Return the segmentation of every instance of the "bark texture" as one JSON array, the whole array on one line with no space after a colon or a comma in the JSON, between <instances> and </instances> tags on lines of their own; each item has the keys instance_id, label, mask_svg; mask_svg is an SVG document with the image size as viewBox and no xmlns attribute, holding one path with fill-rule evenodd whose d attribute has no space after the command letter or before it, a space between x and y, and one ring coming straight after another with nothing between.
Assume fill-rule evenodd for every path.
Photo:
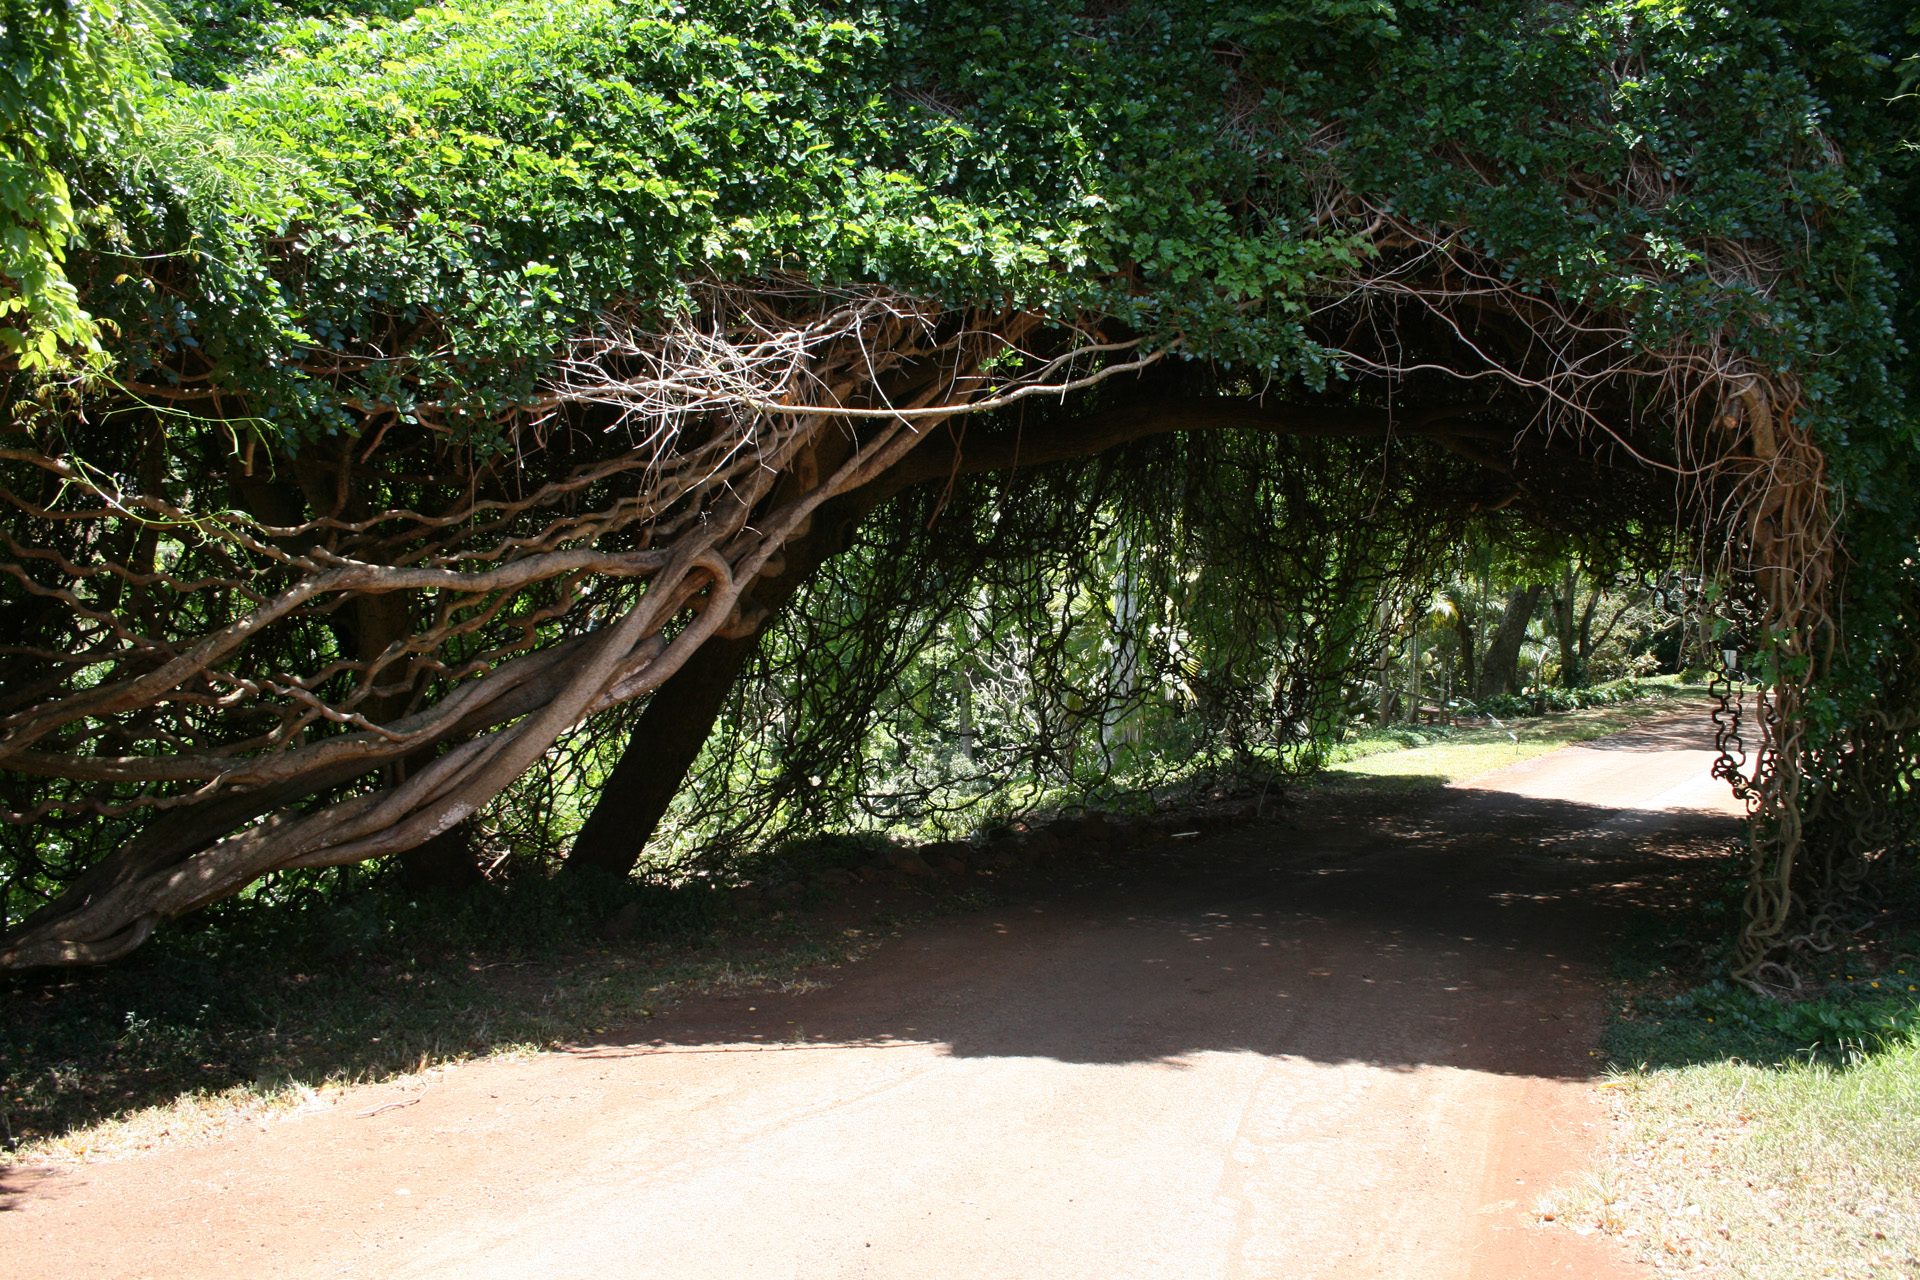
<instances>
[{"instance_id":1,"label":"bark texture","mask_svg":"<svg viewBox=\"0 0 1920 1280\"><path fill-rule=\"evenodd\" d=\"M638 719L618 764L606 781L591 813L576 838L564 868L569 874L592 872L621 877L630 873L700 753L742 669L759 645L759 633L743 638L710 640L660 688Z\"/></svg>"},{"instance_id":2,"label":"bark texture","mask_svg":"<svg viewBox=\"0 0 1920 1280\"><path fill-rule=\"evenodd\" d=\"M1490 640L1482 662L1476 697L1485 698L1514 693L1519 689L1518 658L1527 630L1544 590L1543 585L1535 584L1510 591L1501 623Z\"/></svg>"}]
</instances>

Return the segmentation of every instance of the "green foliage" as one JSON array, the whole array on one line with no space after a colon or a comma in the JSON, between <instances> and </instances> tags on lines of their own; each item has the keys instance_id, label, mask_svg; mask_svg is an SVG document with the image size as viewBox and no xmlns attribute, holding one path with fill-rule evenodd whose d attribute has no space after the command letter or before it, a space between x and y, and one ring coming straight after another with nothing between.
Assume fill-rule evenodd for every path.
<instances>
[{"instance_id":1,"label":"green foliage","mask_svg":"<svg viewBox=\"0 0 1920 1280\"><path fill-rule=\"evenodd\" d=\"M1630 679L1602 685L1571 689L1551 686L1528 693L1497 696L1471 704L1470 713L1507 718L1622 704L1669 692L1664 686L1644 684Z\"/></svg>"},{"instance_id":2,"label":"green foliage","mask_svg":"<svg viewBox=\"0 0 1920 1280\"><path fill-rule=\"evenodd\" d=\"M1339 366L1305 318L1334 281L1374 268L1360 226L1381 212L1451 235L1521 289L1615 313L1642 349L1706 342L1801 381L1804 417L1826 444L1860 573L1844 682L1870 690L1874 635L1901 625L1874 585L1910 558L1915 429L1895 379L1896 260L1887 257L1901 140L1863 98L1893 91L1905 17L1888 5L1787 2L1725 10L1615 3L1547 10L1524 4L1317 5L1276 13L1202 0L1128 7L1099 20L1043 3L842 7L570 0L562 4L364 8L368 18L295 21L296 10L210 9L187 16L209 35L258 29L229 88L177 93L134 163L120 209L141 252L182 254L191 271L158 287L103 257L90 295L128 332L127 373L170 383L198 363L250 416L287 441L347 434L390 407L406 422L424 410L487 448L570 338L609 309L657 318L684 305L684 285L702 278L884 284L945 300L1106 317L1190 355L1317 385ZM347 382L313 351L390 353ZM1769 246L1732 280L1710 259L1729 245ZM1830 728L1852 713L1845 699L1825 706Z\"/></svg>"},{"instance_id":3,"label":"green foliage","mask_svg":"<svg viewBox=\"0 0 1920 1280\"><path fill-rule=\"evenodd\" d=\"M1862 512L1858 555L1894 567L1908 545L1913 425L1895 384L1889 166L1902 164L1898 132L1862 96L1894 92L1906 17L1896 6L1787 0L1757 7L1315 4L1276 12L1203 0L1126 7L1098 20L1041 3L843 6L525 1L496 8L360 6L341 18L299 20L308 10L215 5L182 11L198 47L239 40L229 88L181 90L151 121L164 142L130 152L117 207L138 253L182 255L154 282L113 254L96 261L88 301L126 331L125 373L169 382L199 369L288 440L359 431L369 416L430 406L461 433L491 439L565 343L609 308L658 316L679 307L688 280L801 277L821 285L877 281L946 300L1106 316L1190 355L1318 383L1338 365L1306 323L1317 292L1369 265L1362 226L1380 211L1453 235L1522 289L1618 312L1641 348L1704 340L1800 380L1847 510ZM1721 279L1707 258L1729 243L1765 246L1747 279ZM345 384L310 350L388 353Z\"/></svg>"},{"instance_id":4,"label":"green foliage","mask_svg":"<svg viewBox=\"0 0 1920 1280\"><path fill-rule=\"evenodd\" d=\"M1615 1063L1660 1068L1735 1059L1761 1066L1814 1061L1840 1065L1920 1039L1920 939L1914 928L1917 885L1910 867L1899 865L1877 885L1877 910L1857 905L1836 922L1824 950L1803 952L1794 963L1804 985L1783 997L1767 996L1719 976L1720 953L1699 941L1724 936L1717 927L1737 916L1744 887L1730 867L1688 873L1692 892L1672 895L1661 911L1636 913L1619 935L1614 963L1619 1003L1606 1047Z\"/></svg>"},{"instance_id":5,"label":"green foliage","mask_svg":"<svg viewBox=\"0 0 1920 1280\"><path fill-rule=\"evenodd\" d=\"M375 26L411 15L422 3L418 0L267 0L165 0L183 34L169 44L173 78L193 86L211 88L267 64L301 40L304 29L318 25Z\"/></svg>"},{"instance_id":6,"label":"green foliage","mask_svg":"<svg viewBox=\"0 0 1920 1280\"><path fill-rule=\"evenodd\" d=\"M108 147L133 124L133 109L161 60L161 41L172 28L145 0L5 0L0 5L0 323L0 349L24 369L46 368L59 364L62 344L97 350L98 331L63 270L68 242L79 229L64 168L88 151Z\"/></svg>"},{"instance_id":7,"label":"green foliage","mask_svg":"<svg viewBox=\"0 0 1920 1280\"><path fill-rule=\"evenodd\" d=\"M148 248L201 246L194 324L233 382L293 432L351 429L355 419L285 366L287 342L346 348L426 327L438 340L367 388L377 402L447 396L479 421L526 391L544 360L603 307L672 308L686 279L799 273L816 282L880 281L955 303L989 301L1113 316L1196 355L1319 380L1330 366L1303 323L1313 286L1357 267L1359 231L1315 206L1331 181L1386 209L1459 234L1516 282L1625 313L1642 346L1715 335L1765 363L1812 378L1811 402L1888 403L1880 364L1890 283L1872 255L1887 234L1854 169L1829 158L1808 27L1871 31L1875 12L1788 4L1776 14L1606 4L1540 14L1523 5L1317 6L1282 18L1228 4L1143 5L1095 22L1052 4L815 7L573 1L487 8L427 7L402 20L285 22L229 89L177 94L166 118L236 140L243 187L275 193L180 225L151 183L138 221ZM1793 246L1802 259L1773 288L1725 288L1705 276L1705 249L1728 239ZM1671 199L1595 199L1638 168L1674 189ZM166 332L135 291L107 289L101 303ZM224 9L186 15L218 34L240 20Z\"/></svg>"},{"instance_id":8,"label":"green foliage","mask_svg":"<svg viewBox=\"0 0 1920 1280\"><path fill-rule=\"evenodd\" d=\"M1478 482L1442 450L1417 448L1386 476L1368 472L1372 444L1223 433L1145 442L1076 465L910 493L867 521L853 544L798 599L769 634L670 816L671 837L655 849L730 857L788 834L857 826L956 835L993 815L1083 804L1104 808L1150 806L1158 796L1311 770L1344 720L1344 689L1375 647L1376 599L1397 597L1442 564ZM1363 496L1374 518L1351 515Z\"/></svg>"},{"instance_id":9,"label":"green foliage","mask_svg":"<svg viewBox=\"0 0 1920 1280\"><path fill-rule=\"evenodd\" d=\"M113 469L160 441L141 483L190 505L230 505L225 458L263 434L279 464L324 454L348 475L392 422L527 467L529 407L566 346L611 316L657 326L714 279L777 295L881 284L957 307L1024 308L1206 363L1215 389L1365 405L1370 361L1421 360L1429 342L1457 365L1431 398L1473 413L1502 394L1433 313L1393 290L1353 303L1364 280L1416 288L1441 244L1506 290L1616 326L1636 350L1777 373L1801 388L1797 414L1826 448L1853 568L1823 728L1860 716L1879 688L1876 658L1906 628L1919 484L1907 378L1917 269L1894 232L1913 212L1910 133L1886 107L1914 45L1902 5L1798 0L1715 8L1618 0L1579 4L1315 1L1279 9L1209 0L1117 5L701 0L521 0L496 6L181 1L180 85L144 112L140 135L90 136L77 106L33 135L85 157L93 234L69 264L87 309L115 326L112 411L60 420L48 446ZM1379 596L1369 589L1309 617L1274 588L1299 567L1278 525L1296 459L1272 455L1273 475L1240 490L1265 533L1181 525L1170 500L1151 536L1160 648L1157 752L1315 756L1346 716L1323 692L1274 691L1259 734L1203 733L1175 704L1232 707L1209 727L1255 725L1253 690L1311 648L1332 656L1313 680L1350 666ZM1134 744L1105 733L1096 678L1131 639L1111 617L1119 529L1099 528L1073 554L1011 589L924 609L888 625L901 645L829 647L900 675L899 654L992 646L1049 618L1050 697L992 708L1006 726L1033 711L1048 749L1034 786L1086 786L1112 774ZM771 780L781 804L843 810L889 745L876 735L817 773L802 746L844 734L838 710L811 703L725 781ZM950 725L955 692L928 681L889 700L863 687L845 724ZM1326 584L1362 580L1415 545L1404 524L1377 537L1313 542ZM373 466L354 502L429 510L454 484ZM20 197L26 247L50 263L72 217ZM1610 408L1655 440L1671 423L1650 379ZM908 763L900 793L960 774L949 740ZM849 601L899 568L859 547L868 577L818 599L859 621ZM1370 459L1335 458L1350 511L1368 505ZM336 643L316 620L300 639L326 662ZM980 575L959 562L942 582L958 593ZM1252 590L1261 545L1281 568ZM573 624L541 613L541 644ZM963 605L970 630L941 632Z\"/></svg>"},{"instance_id":10,"label":"green foliage","mask_svg":"<svg viewBox=\"0 0 1920 1280\"><path fill-rule=\"evenodd\" d=\"M1917 987L1897 971L1883 984L1877 980L1864 981L1856 988L1825 999L1783 1001L1762 996L1748 989L1716 979L1678 995L1655 1010L1655 1017L1702 1023L1736 1034L1767 1038L1794 1052L1843 1054L1850 1049L1878 1050L1907 1038L1920 1028L1920 1001L1911 994Z\"/></svg>"}]
</instances>

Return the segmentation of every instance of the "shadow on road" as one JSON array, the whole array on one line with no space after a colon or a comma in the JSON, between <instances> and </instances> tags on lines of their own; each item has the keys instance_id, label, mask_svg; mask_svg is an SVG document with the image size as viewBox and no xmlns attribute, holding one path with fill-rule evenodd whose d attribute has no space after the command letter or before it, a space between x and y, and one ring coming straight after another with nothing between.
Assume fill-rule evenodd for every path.
<instances>
[{"instance_id":1,"label":"shadow on road","mask_svg":"<svg viewBox=\"0 0 1920 1280\"><path fill-rule=\"evenodd\" d=\"M1599 1020L1594 975L1625 912L1685 896L1707 859L1737 832L1733 819L1705 813L1645 812L1475 788L1435 794L1344 796L1188 851L1165 846L1088 862L1042 893L919 929L890 942L877 960L840 969L823 990L705 1000L576 1051L595 1056L666 1052L806 1052L811 1045L938 1043L956 1057L1041 1057L1076 1063L1160 1063L1173 1070L1198 1053L1249 1053L1412 1069L1433 1066L1552 1077L1590 1075Z\"/></svg>"},{"instance_id":2,"label":"shadow on road","mask_svg":"<svg viewBox=\"0 0 1920 1280\"><path fill-rule=\"evenodd\" d=\"M264 910L190 922L122 964L80 974L29 975L0 988L0 1114L17 1138L49 1137L186 1096L406 1072L418 1063L610 1027L585 1053L734 1050L783 1043L936 1041L957 1057L1029 1056L1084 1063L1178 1062L1194 1054L1223 1051L1561 1076L1589 1071L1598 1027L1592 975L1624 913L1638 905L1682 902L1711 865L1700 857L1735 832L1727 820L1525 796L1567 758L1620 761L1619 750L1651 753L1631 769L1675 767L1645 794L1702 770L1699 722L1648 726L1527 764L1524 780L1445 789L1434 779L1351 779L1288 808L1279 820L1201 843L1169 842L1117 854L1063 853L1039 868L964 882L939 906L908 892L860 890L784 935L686 934L605 944L591 911L516 889L475 906L348 899L284 919ZM885 944L875 958L815 975L825 989L768 996L750 971L790 972L786 949L827 951L808 938L841 925ZM709 983L745 971L752 994L697 999L636 1027L621 1023L652 1007L681 963ZM883 919L923 913L900 937Z\"/></svg>"}]
</instances>

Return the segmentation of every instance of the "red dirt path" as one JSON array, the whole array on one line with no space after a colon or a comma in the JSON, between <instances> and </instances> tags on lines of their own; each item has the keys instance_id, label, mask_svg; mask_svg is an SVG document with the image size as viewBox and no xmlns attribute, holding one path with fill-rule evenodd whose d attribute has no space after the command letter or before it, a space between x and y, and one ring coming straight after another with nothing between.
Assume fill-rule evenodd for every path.
<instances>
[{"instance_id":1,"label":"red dirt path","mask_svg":"<svg viewBox=\"0 0 1920 1280\"><path fill-rule=\"evenodd\" d=\"M1623 903L1677 864L1671 850L1728 826L1698 722L1670 722L1554 753L1468 785L1406 802L1313 801L1278 822L1137 862L1093 886L1015 893L1007 906L914 929L805 994L703 998L577 1051L447 1071L413 1105L357 1115L406 1093L391 1086L360 1091L335 1108L205 1145L43 1176L0 1175L0 1276L31 1278L514 1277L1003 1277L1503 1280L1645 1276L1614 1242L1533 1222L1533 1200L1576 1177L1604 1134L1591 1080L1599 1023L1594 974Z\"/></svg>"}]
</instances>

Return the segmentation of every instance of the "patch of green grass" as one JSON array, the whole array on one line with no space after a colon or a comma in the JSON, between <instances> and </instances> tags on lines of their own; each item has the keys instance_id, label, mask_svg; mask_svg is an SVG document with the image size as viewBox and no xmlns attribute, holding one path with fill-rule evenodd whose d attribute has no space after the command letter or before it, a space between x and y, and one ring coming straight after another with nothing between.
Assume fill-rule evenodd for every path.
<instances>
[{"instance_id":1,"label":"patch of green grass","mask_svg":"<svg viewBox=\"0 0 1920 1280\"><path fill-rule=\"evenodd\" d=\"M97 970L29 974L0 980L0 1139L16 1160L98 1157L219 1130L225 1124L303 1105L350 1084L396 1078L456 1060L549 1048L643 1020L665 1002L695 991L791 983L800 968L856 955L859 943L811 935L789 914L756 920L751 936L736 933L722 893L708 887L534 880L437 899L411 899L388 887L295 905L230 904L181 921L124 962ZM612 922L622 940L603 937Z\"/></svg>"},{"instance_id":2,"label":"patch of green grass","mask_svg":"<svg viewBox=\"0 0 1920 1280\"><path fill-rule=\"evenodd\" d=\"M1705 689L1663 685L1661 695L1643 700L1469 728L1430 726L1396 728L1369 732L1338 747L1320 778L1338 785L1357 782L1431 786L1470 780L1570 744L1604 737L1670 712L1704 695Z\"/></svg>"},{"instance_id":3,"label":"patch of green grass","mask_svg":"<svg viewBox=\"0 0 1920 1280\"><path fill-rule=\"evenodd\" d=\"M1558 1215L1614 1232L1633 1244L1655 1268L1756 1280L1800 1280L1816 1276L1920 1275L1920 1090L1920 1042L1909 1036L1836 1062L1815 1056L1763 1064L1730 1057L1686 1066L1618 1071L1606 1083L1617 1115L1614 1149L1587 1185L1562 1198Z\"/></svg>"},{"instance_id":4,"label":"patch of green grass","mask_svg":"<svg viewBox=\"0 0 1920 1280\"><path fill-rule=\"evenodd\" d=\"M1732 860L1703 868L1667 909L1635 915L1616 938L1611 974L1613 1010L1605 1050L1613 1064L1645 1070L1680 1068L1714 1061L1847 1063L1920 1034L1920 880L1911 870L1888 875L1882 887L1887 909L1857 917L1854 932L1836 931L1829 952L1800 954L1793 962L1802 986L1792 999L1773 999L1722 977L1744 887L1740 866Z\"/></svg>"},{"instance_id":5,"label":"patch of green grass","mask_svg":"<svg viewBox=\"0 0 1920 1280\"><path fill-rule=\"evenodd\" d=\"M1781 1001L1717 978L1665 1000L1628 1012L1612 1029L1608 1040L1609 1056L1614 1062L1675 1067L1722 1061L1843 1063L1906 1042L1920 1032L1920 1001L1910 977L1920 976L1920 964L1866 982L1864 991L1836 989L1811 999Z\"/></svg>"},{"instance_id":6,"label":"patch of green grass","mask_svg":"<svg viewBox=\"0 0 1920 1280\"><path fill-rule=\"evenodd\" d=\"M1776 1001L1711 975L1725 958L1696 940L1727 935L1738 886L1726 878L1677 909L1637 921L1621 938L1614 977L1615 1011L1605 1048L1612 1063L1604 1089L1616 1114L1612 1150L1587 1184L1544 1203L1541 1213L1620 1234L1657 1268L1760 1280L1920 1273L1920 1024L1920 938L1912 928L1920 914L1910 909L1887 911L1830 953L1802 958L1803 998ZM1895 885L1895 901L1914 901L1913 885Z\"/></svg>"}]
</instances>

